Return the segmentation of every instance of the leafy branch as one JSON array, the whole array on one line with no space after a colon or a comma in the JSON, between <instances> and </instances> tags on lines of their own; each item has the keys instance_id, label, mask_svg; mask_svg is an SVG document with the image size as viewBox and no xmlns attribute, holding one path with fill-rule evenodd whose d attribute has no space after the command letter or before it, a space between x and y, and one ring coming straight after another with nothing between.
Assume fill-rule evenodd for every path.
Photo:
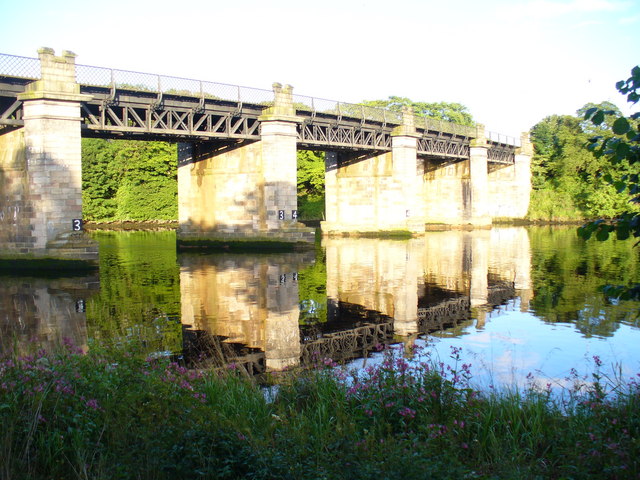
<instances>
[{"instance_id":1,"label":"leafy branch","mask_svg":"<svg viewBox=\"0 0 640 480\"><path fill-rule=\"evenodd\" d=\"M640 238L640 186L639 180L640 162L640 112L633 113L628 118L614 111L594 107L588 109L584 115L585 120L591 121L596 127L605 124L612 125L608 136L600 135L589 140L588 148L599 158L605 158L612 165L618 167L625 166L629 172L617 178L610 174L605 174L604 179L616 188L617 192L626 192L629 196L629 209L615 218L608 220L600 219L587 223L578 229L578 233L582 238L589 239L593 234L600 241L607 240L613 232L619 240L624 240L631 237ZM615 83L617 90L622 94L627 96L627 101L634 106L640 99L640 66L636 66L632 69L630 78ZM618 298L640 300L640 285L630 286L621 286L609 285L603 288L607 295Z\"/></svg>"}]
</instances>

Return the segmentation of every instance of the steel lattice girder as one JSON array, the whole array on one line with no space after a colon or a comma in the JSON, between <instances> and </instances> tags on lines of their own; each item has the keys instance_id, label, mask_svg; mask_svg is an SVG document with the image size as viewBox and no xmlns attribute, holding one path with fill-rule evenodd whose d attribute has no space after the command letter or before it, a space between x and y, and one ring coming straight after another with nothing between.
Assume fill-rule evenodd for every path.
<instances>
[{"instance_id":1,"label":"steel lattice girder","mask_svg":"<svg viewBox=\"0 0 640 480\"><path fill-rule=\"evenodd\" d=\"M507 164L515 164L515 149L516 147L508 145L500 144L494 144L488 149L487 156L489 162Z\"/></svg>"},{"instance_id":2,"label":"steel lattice girder","mask_svg":"<svg viewBox=\"0 0 640 480\"><path fill-rule=\"evenodd\" d=\"M469 157L469 144L468 139L440 136L424 136L417 139L417 154L423 156L433 156L449 158L457 158L461 159Z\"/></svg>"},{"instance_id":3,"label":"steel lattice girder","mask_svg":"<svg viewBox=\"0 0 640 480\"><path fill-rule=\"evenodd\" d=\"M349 147L368 150L391 151L391 131L379 128L364 126L360 124L338 124L335 122L303 122L298 127L298 142L309 147Z\"/></svg>"},{"instance_id":4,"label":"steel lattice girder","mask_svg":"<svg viewBox=\"0 0 640 480\"><path fill-rule=\"evenodd\" d=\"M235 139L260 140L260 118L266 105L246 104L209 97L193 97L176 94L159 94L150 91L114 90L104 87L81 85L81 93L91 95L93 100L82 103L81 113L83 121L83 129L91 136L120 137L128 133L138 136L183 138L188 139ZM298 142L301 146L320 149L337 148L385 152L392 149L392 129L398 125L379 122L365 123L358 119L325 113L318 114L299 111L300 118L304 119L298 127ZM419 156L459 159L469 158L469 137L418 128L417 152ZM22 116L23 104L16 96L24 90L27 80L0 76L0 125L19 127L25 125ZM504 143L489 142L488 161L492 163L515 164L515 147Z\"/></svg>"},{"instance_id":5,"label":"steel lattice girder","mask_svg":"<svg viewBox=\"0 0 640 480\"><path fill-rule=\"evenodd\" d=\"M24 125L23 120L23 102L18 100L17 96L24 91L25 87L29 80L8 77L0 77L0 125L19 127Z\"/></svg>"},{"instance_id":6,"label":"steel lattice girder","mask_svg":"<svg viewBox=\"0 0 640 480\"><path fill-rule=\"evenodd\" d=\"M24 126L23 113L23 102L11 97L4 97L0 96L0 125L19 126Z\"/></svg>"},{"instance_id":7,"label":"steel lattice girder","mask_svg":"<svg viewBox=\"0 0 640 480\"><path fill-rule=\"evenodd\" d=\"M97 103L82 103L82 115L85 128L102 133L121 133L158 134L183 137L260 139L258 115L238 112L213 110L205 109L200 111L164 104L161 109L149 104L111 104L107 102Z\"/></svg>"},{"instance_id":8,"label":"steel lattice girder","mask_svg":"<svg viewBox=\"0 0 640 480\"><path fill-rule=\"evenodd\" d=\"M151 92L121 90L115 91L102 87L81 86L81 92L93 96L92 100L82 103L82 115L85 129L98 136L122 135L126 133L142 136L161 136L191 139L245 139L256 140L260 139L258 118L262 113L263 105L247 105L211 98L200 98L169 94L161 95Z\"/></svg>"}]
</instances>

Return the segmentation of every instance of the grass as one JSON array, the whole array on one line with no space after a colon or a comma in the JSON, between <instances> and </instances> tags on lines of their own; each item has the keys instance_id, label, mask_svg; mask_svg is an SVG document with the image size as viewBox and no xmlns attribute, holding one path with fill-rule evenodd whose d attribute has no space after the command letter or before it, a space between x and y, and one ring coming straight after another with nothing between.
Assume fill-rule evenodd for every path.
<instances>
[{"instance_id":1,"label":"grass","mask_svg":"<svg viewBox=\"0 0 640 480\"><path fill-rule=\"evenodd\" d=\"M640 386L602 376L597 359L589 379L575 377L575 386L560 399L532 385L523 391L481 393L470 387L471 373L468 365L445 366L429 360L428 351L415 351L411 363L397 350L387 350L382 361L359 372L349 372L324 359L318 369L273 375L274 399L267 395L258 383L234 369L221 373L188 370L167 360L137 356L135 348L109 349L93 346L86 355L68 343L57 353L40 351L26 357L8 353L0 361L0 479L223 478L284 479L563 478L637 478L640 473Z\"/></svg>"}]
</instances>

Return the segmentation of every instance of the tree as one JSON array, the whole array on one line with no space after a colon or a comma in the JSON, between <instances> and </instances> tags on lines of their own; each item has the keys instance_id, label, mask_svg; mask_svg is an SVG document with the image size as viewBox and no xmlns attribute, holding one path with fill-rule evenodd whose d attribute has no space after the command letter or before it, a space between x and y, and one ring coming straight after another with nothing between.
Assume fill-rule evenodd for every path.
<instances>
[{"instance_id":1,"label":"tree","mask_svg":"<svg viewBox=\"0 0 640 480\"><path fill-rule=\"evenodd\" d=\"M128 141L119 151L115 158L114 165L121 179L116 196L117 206L117 219L122 220L144 221L157 219L168 220L177 219L177 156L176 145L162 142Z\"/></svg>"},{"instance_id":2,"label":"tree","mask_svg":"<svg viewBox=\"0 0 640 480\"><path fill-rule=\"evenodd\" d=\"M314 197L322 196L324 194L325 172L325 162L324 153L306 150L297 151L297 158L298 180L297 178L298 193L304 195Z\"/></svg>"},{"instance_id":3,"label":"tree","mask_svg":"<svg viewBox=\"0 0 640 480\"><path fill-rule=\"evenodd\" d=\"M605 159L599 158L586 148L589 136L584 127L584 122L581 118L568 115L551 115L532 127L531 136L534 147L534 155L532 159L532 179L533 187L531 216L537 215L542 218L564 220L575 218L614 217L625 210L627 203L626 195L618 193L615 188L606 182L601 174L612 168ZM594 105L590 103L577 112L584 111ZM609 103L603 103L604 108L616 107Z\"/></svg>"},{"instance_id":4,"label":"tree","mask_svg":"<svg viewBox=\"0 0 640 480\"><path fill-rule=\"evenodd\" d=\"M439 102L430 103L424 102L415 102L405 97L391 96L386 100L366 100L360 103L366 106L381 108L385 108L397 112L401 112L405 106L411 107L416 115L438 119L462 125L473 126L475 125L472 115L468 112L467 107L459 103Z\"/></svg>"},{"instance_id":5,"label":"tree","mask_svg":"<svg viewBox=\"0 0 640 480\"><path fill-rule=\"evenodd\" d=\"M113 142L99 139L82 139L82 176L83 218L87 220L101 220L115 218L116 206L115 196L118 189L118 178L114 176L111 167L112 163L117 151L117 147Z\"/></svg>"},{"instance_id":6,"label":"tree","mask_svg":"<svg viewBox=\"0 0 640 480\"><path fill-rule=\"evenodd\" d=\"M607 173L602 177L620 192L627 192L630 207L619 216L611 220L600 219L583 225L578 231L579 235L588 240L594 233L598 240L606 241L613 232L617 238L623 240L631 237L640 238L640 188L639 180L640 166L640 112L634 113L627 118L614 110L592 107L585 111L584 118L597 127L603 125L611 125L611 135L597 135L589 140L589 149L599 158L604 158L614 167L624 166L625 172L619 173ZM627 101L634 106L640 99L640 65L632 69L629 79L617 82L616 87L620 93L627 96ZM604 289L605 293L611 297L640 300L640 283L633 286L607 285Z\"/></svg>"},{"instance_id":7,"label":"tree","mask_svg":"<svg viewBox=\"0 0 640 480\"><path fill-rule=\"evenodd\" d=\"M83 139L83 217L88 220L132 220L173 219L177 218L177 159L176 146L165 142L150 142L117 140Z\"/></svg>"}]
</instances>

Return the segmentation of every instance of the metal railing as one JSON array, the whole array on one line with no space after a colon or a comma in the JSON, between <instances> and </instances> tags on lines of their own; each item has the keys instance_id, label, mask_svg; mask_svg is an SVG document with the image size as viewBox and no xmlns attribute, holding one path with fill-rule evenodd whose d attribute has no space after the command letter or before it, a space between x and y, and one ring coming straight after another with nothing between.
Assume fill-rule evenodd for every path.
<instances>
[{"instance_id":1,"label":"metal railing","mask_svg":"<svg viewBox=\"0 0 640 480\"><path fill-rule=\"evenodd\" d=\"M177 77L82 65L76 65L76 80L80 85L102 87L147 92L223 100L239 103L247 103L263 105L269 105L273 103L273 91L267 90Z\"/></svg>"},{"instance_id":2,"label":"metal railing","mask_svg":"<svg viewBox=\"0 0 640 480\"><path fill-rule=\"evenodd\" d=\"M515 137L509 136L495 132L487 131L486 134L487 139L494 142L513 146L517 147L521 147L521 139Z\"/></svg>"},{"instance_id":3,"label":"metal railing","mask_svg":"<svg viewBox=\"0 0 640 480\"><path fill-rule=\"evenodd\" d=\"M313 114L321 114L334 115L338 117L344 117L355 118L359 120L385 124L400 125L402 122L402 114L399 112L358 104L349 103L294 94L293 101L296 110L309 112Z\"/></svg>"},{"instance_id":4,"label":"metal railing","mask_svg":"<svg viewBox=\"0 0 640 480\"><path fill-rule=\"evenodd\" d=\"M272 90L262 89L177 77L83 65L76 65L76 81L81 85L185 96L214 99L239 103L247 103L268 106L273 104L274 95ZM392 110L301 95L292 95L295 110L308 112L312 115L322 114L353 118L366 122L376 122L385 125L402 125L402 113ZM38 58L16 56L0 53L0 75L36 80L41 78L40 62ZM448 133L473 138L477 136L476 127L470 127L428 117L416 116L415 121L416 128ZM509 145L520 146L521 140L493 132L487 132L487 138L492 141Z\"/></svg>"},{"instance_id":5,"label":"metal railing","mask_svg":"<svg viewBox=\"0 0 640 480\"><path fill-rule=\"evenodd\" d=\"M40 62L38 58L24 57L4 54L0 54L0 75L12 76L20 78L38 80L41 76Z\"/></svg>"}]
</instances>

